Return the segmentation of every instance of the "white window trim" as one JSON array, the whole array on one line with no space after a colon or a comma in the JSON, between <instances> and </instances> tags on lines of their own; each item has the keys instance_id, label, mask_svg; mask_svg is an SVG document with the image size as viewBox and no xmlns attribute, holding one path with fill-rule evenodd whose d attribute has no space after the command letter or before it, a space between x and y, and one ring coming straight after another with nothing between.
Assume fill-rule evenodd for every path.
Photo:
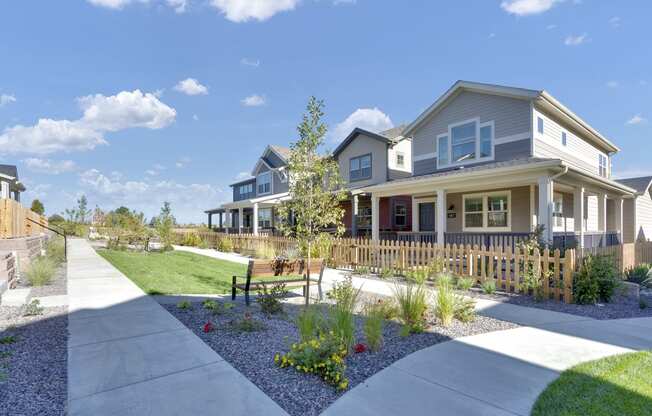
<instances>
[{"instance_id":1,"label":"white window trim","mask_svg":"<svg viewBox=\"0 0 652 416\"><path fill-rule=\"evenodd\" d=\"M271 171L267 171L260 174L256 177L256 195L259 196L271 194L273 193L273 182L272 173ZM270 187L270 191L268 192L260 193L258 192L260 183L259 185L260 178L268 175L269 179Z\"/></svg>"},{"instance_id":2,"label":"white window trim","mask_svg":"<svg viewBox=\"0 0 652 416\"><path fill-rule=\"evenodd\" d=\"M504 191L499 191L483 193L465 194L463 196L462 209L463 231L466 232L511 232L512 228L512 213L513 209L512 205L511 190ZM507 196L508 203L507 218L507 227L488 227L488 196ZM470 198L478 198L482 196L483 202L483 227L466 227L466 200Z\"/></svg>"},{"instance_id":3,"label":"white window trim","mask_svg":"<svg viewBox=\"0 0 652 416\"><path fill-rule=\"evenodd\" d=\"M395 164L397 168L405 168L405 153L401 151L396 151L395 154ZM403 163L399 164L398 161L400 155L403 159Z\"/></svg>"},{"instance_id":4,"label":"white window trim","mask_svg":"<svg viewBox=\"0 0 652 416\"><path fill-rule=\"evenodd\" d=\"M447 164L440 164L439 155L437 157L438 164L436 168L445 167L451 167L460 166L494 160L495 158L495 144L496 140L495 127L495 121L491 120L483 123L480 122L480 117L473 118L447 125L449 126L447 132L436 136L436 151L439 152L439 138L447 136L448 162ZM452 162L452 129L458 126L470 123L474 122L476 126L475 158L459 162ZM482 127L486 127L491 125L491 137L490 156L480 157L481 143L480 131Z\"/></svg>"},{"instance_id":5,"label":"white window trim","mask_svg":"<svg viewBox=\"0 0 652 416\"><path fill-rule=\"evenodd\" d=\"M545 135L545 120L543 116L537 113L536 118L536 126L535 124L537 134L540 135ZM539 131L539 120L541 120L541 131Z\"/></svg>"}]
</instances>

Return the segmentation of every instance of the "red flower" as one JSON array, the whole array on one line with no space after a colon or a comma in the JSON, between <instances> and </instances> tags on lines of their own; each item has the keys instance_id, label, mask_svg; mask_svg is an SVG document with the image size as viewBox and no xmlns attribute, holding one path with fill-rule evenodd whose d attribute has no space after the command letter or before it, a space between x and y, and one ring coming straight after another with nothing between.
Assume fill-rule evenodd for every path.
<instances>
[{"instance_id":1,"label":"red flower","mask_svg":"<svg viewBox=\"0 0 652 416\"><path fill-rule=\"evenodd\" d=\"M367 350L367 346L366 345L362 343L359 343L354 346L354 352L357 353L362 353L366 351Z\"/></svg>"},{"instance_id":2,"label":"red flower","mask_svg":"<svg viewBox=\"0 0 652 416\"><path fill-rule=\"evenodd\" d=\"M213 331L214 329L214 327L212 323L211 322L207 322L203 327L203 332L207 333Z\"/></svg>"}]
</instances>

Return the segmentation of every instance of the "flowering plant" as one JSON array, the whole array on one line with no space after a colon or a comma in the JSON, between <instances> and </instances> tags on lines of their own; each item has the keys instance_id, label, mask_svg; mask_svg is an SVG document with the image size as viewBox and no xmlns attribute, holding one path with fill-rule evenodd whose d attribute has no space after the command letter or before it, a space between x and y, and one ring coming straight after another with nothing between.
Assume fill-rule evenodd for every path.
<instances>
[{"instance_id":1,"label":"flowering plant","mask_svg":"<svg viewBox=\"0 0 652 416\"><path fill-rule=\"evenodd\" d=\"M367 350L367 346L366 345L362 343L359 343L354 346L354 352L357 353L362 353L366 351Z\"/></svg>"},{"instance_id":2,"label":"flowering plant","mask_svg":"<svg viewBox=\"0 0 652 416\"><path fill-rule=\"evenodd\" d=\"M203 327L203 332L207 333L212 331L214 330L214 326L210 321L206 323L205 323Z\"/></svg>"}]
</instances>

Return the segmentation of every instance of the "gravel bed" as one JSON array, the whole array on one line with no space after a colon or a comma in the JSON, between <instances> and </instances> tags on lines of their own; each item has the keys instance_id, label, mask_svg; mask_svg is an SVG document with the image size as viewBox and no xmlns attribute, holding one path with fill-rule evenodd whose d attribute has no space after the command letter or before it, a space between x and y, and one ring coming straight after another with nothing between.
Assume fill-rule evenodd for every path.
<instances>
[{"instance_id":1,"label":"gravel bed","mask_svg":"<svg viewBox=\"0 0 652 416\"><path fill-rule=\"evenodd\" d=\"M273 363L275 353L286 353L291 344L298 341L298 333L293 321L300 307L293 304L284 304L285 314L267 318L254 303L249 309L238 303L228 314L215 316L202 308L200 303L193 303L192 310L180 310L174 305L162 305L226 360L292 415L317 415L344 393L323 382L318 376L300 373L292 369L281 369ZM458 337L518 327L517 325L478 315L475 322L467 324L456 322L448 328L432 325L428 332L403 337L399 335L400 325L390 321L384 328L384 346L380 351L348 355L346 375L351 388L396 361L415 351ZM265 330L249 333L235 331L228 326L231 320L242 317L245 310L250 311L254 319L263 321ZM216 327L215 332L203 333L203 325L210 320ZM357 318L357 338L362 341L362 318Z\"/></svg>"},{"instance_id":2,"label":"gravel bed","mask_svg":"<svg viewBox=\"0 0 652 416\"><path fill-rule=\"evenodd\" d=\"M18 287L25 288L31 288L30 295L31 298L38 297L42 297L59 295L63 295L67 294L67 267L66 263L62 263L57 269L52 281L48 284L41 286L31 286L24 276L18 283Z\"/></svg>"},{"instance_id":3,"label":"gravel bed","mask_svg":"<svg viewBox=\"0 0 652 416\"><path fill-rule=\"evenodd\" d=\"M0 307L0 339L10 336L15 337L15 342L4 344L0 343L0 415L60 415L65 414L67 395L67 307L46 308L43 314L38 316L23 317L20 308Z\"/></svg>"}]
</instances>

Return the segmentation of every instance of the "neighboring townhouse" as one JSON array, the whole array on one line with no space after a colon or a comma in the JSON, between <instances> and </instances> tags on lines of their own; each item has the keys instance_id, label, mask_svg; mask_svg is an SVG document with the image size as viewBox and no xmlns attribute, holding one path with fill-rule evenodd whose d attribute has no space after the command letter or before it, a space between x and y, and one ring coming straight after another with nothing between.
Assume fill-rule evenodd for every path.
<instances>
[{"instance_id":1,"label":"neighboring townhouse","mask_svg":"<svg viewBox=\"0 0 652 416\"><path fill-rule=\"evenodd\" d=\"M275 229L275 206L288 198L288 178L287 163L290 151L287 147L269 145L257 161L251 173L251 177L231 184L233 195L233 202L227 203L218 208L205 211L208 216L208 228L216 228L220 231L232 233L252 233L257 234L261 231L272 233ZM213 223L213 214L218 216L217 228Z\"/></svg>"},{"instance_id":2,"label":"neighboring townhouse","mask_svg":"<svg viewBox=\"0 0 652 416\"><path fill-rule=\"evenodd\" d=\"M19 181L17 169L15 165L10 165L0 164L0 199L13 199L20 203L20 193L25 191L24 185Z\"/></svg>"},{"instance_id":3,"label":"neighboring townhouse","mask_svg":"<svg viewBox=\"0 0 652 416\"><path fill-rule=\"evenodd\" d=\"M635 190L634 198L625 200L624 209L624 227L623 229L625 242L642 241L648 241L652 240L652 176L623 179L617 181Z\"/></svg>"},{"instance_id":4,"label":"neighboring townhouse","mask_svg":"<svg viewBox=\"0 0 652 416\"><path fill-rule=\"evenodd\" d=\"M333 152L333 157L338 161L340 173L347 191L347 199L342 203L345 213L343 220L347 236L371 236L372 203L370 195L359 190L369 186L412 176L411 143L401 134L406 125L402 125L379 133L356 128L347 136ZM379 209L381 213L379 225L381 232L399 232L411 230L412 205L410 195L395 195L379 199Z\"/></svg>"},{"instance_id":5,"label":"neighboring townhouse","mask_svg":"<svg viewBox=\"0 0 652 416\"><path fill-rule=\"evenodd\" d=\"M623 241L624 201L633 197L635 189L611 179L611 159L620 149L547 92L462 81L458 81L401 133L412 143L413 176L361 188L358 192L371 195L372 237L464 244L493 245L513 245L526 238L539 225L544 227L544 238L559 247L575 245L589 247L611 245ZM412 197L411 232L382 233L380 225L383 221L380 199L399 195Z\"/></svg>"}]
</instances>

